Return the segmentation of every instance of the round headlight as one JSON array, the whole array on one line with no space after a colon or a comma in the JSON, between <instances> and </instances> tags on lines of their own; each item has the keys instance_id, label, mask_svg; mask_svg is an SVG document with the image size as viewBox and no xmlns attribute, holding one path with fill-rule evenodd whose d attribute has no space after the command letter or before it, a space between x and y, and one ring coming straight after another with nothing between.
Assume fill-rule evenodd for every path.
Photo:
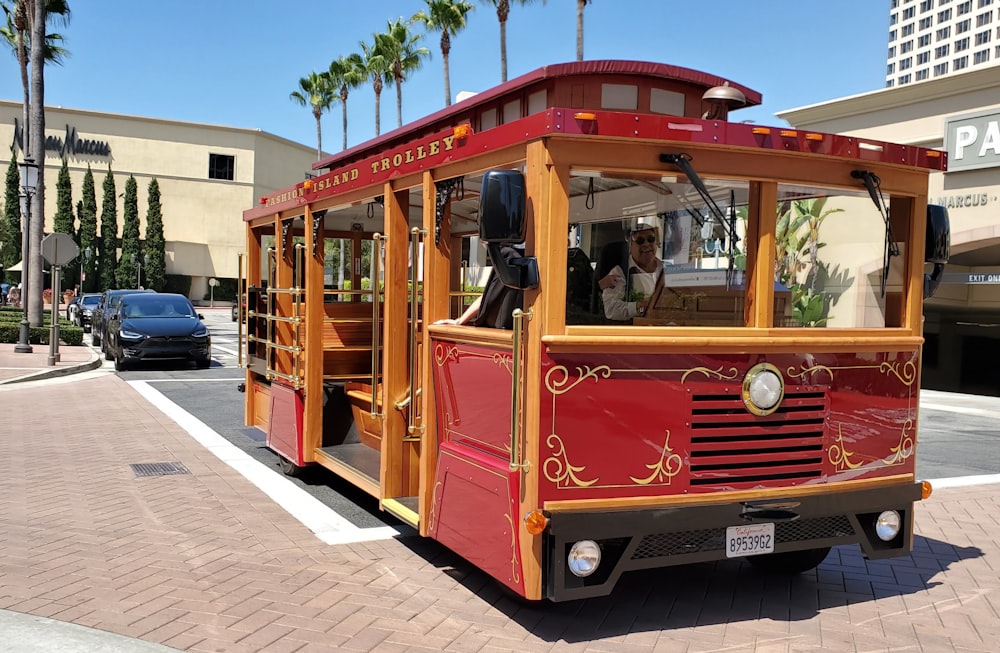
<instances>
[{"instance_id":1,"label":"round headlight","mask_svg":"<svg viewBox=\"0 0 1000 653\"><path fill-rule=\"evenodd\" d=\"M761 363L751 368L747 373L743 381L742 398L749 411L757 415L768 415L777 409L783 397L783 381L778 369L769 363Z\"/></svg>"},{"instance_id":2,"label":"round headlight","mask_svg":"<svg viewBox=\"0 0 1000 653\"><path fill-rule=\"evenodd\" d=\"M878 537L882 540L887 542L892 540L897 536L900 531L901 525L901 515L896 511L883 511L877 518L875 524L875 530Z\"/></svg>"},{"instance_id":3,"label":"round headlight","mask_svg":"<svg viewBox=\"0 0 1000 653\"><path fill-rule=\"evenodd\" d=\"M600 563L601 557L601 551L599 546L596 542L589 540L582 540L573 544L568 555L567 563L570 570L576 577L585 577L591 575L597 568Z\"/></svg>"}]
</instances>

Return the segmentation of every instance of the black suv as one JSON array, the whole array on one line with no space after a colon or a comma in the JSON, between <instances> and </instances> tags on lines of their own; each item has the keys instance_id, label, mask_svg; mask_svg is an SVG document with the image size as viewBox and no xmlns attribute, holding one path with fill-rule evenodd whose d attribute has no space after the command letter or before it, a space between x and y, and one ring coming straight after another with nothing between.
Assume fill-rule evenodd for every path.
<instances>
[{"instance_id":1,"label":"black suv","mask_svg":"<svg viewBox=\"0 0 1000 653\"><path fill-rule=\"evenodd\" d=\"M108 317L116 311L121 296L134 293L151 293L156 291L149 289L115 289L102 292L100 300L94 309L91 319L92 344L96 347L100 346L104 352L104 342L106 338L107 323Z\"/></svg>"}]
</instances>

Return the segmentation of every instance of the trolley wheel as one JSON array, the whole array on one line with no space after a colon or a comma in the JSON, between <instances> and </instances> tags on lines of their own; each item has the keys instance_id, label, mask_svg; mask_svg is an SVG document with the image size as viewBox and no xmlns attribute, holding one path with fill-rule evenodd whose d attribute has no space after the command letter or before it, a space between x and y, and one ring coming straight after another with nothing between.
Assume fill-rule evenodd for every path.
<instances>
[{"instance_id":1,"label":"trolley wheel","mask_svg":"<svg viewBox=\"0 0 1000 653\"><path fill-rule=\"evenodd\" d=\"M299 477L305 473L306 467L296 465L295 463L283 457L279 457L279 467L283 474L292 477Z\"/></svg>"},{"instance_id":2,"label":"trolley wheel","mask_svg":"<svg viewBox=\"0 0 1000 653\"><path fill-rule=\"evenodd\" d=\"M816 567L826 558L830 551L830 547L819 548L788 552L751 556L745 558L751 565L767 572L788 575L794 575L808 571Z\"/></svg>"}]
</instances>

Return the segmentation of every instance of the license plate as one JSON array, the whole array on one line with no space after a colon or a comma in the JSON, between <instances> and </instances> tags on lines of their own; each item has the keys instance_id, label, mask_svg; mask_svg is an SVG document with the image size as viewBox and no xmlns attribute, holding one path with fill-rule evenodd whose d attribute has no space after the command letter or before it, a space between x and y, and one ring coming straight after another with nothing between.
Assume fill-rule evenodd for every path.
<instances>
[{"instance_id":1,"label":"license plate","mask_svg":"<svg viewBox=\"0 0 1000 653\"><path fill-rule=\"evenodd\" d=\"M730 527L726 528L726 552L727 558L774 553L774 523L761 523L757 524Z\"/></svg>"}]
</instances>

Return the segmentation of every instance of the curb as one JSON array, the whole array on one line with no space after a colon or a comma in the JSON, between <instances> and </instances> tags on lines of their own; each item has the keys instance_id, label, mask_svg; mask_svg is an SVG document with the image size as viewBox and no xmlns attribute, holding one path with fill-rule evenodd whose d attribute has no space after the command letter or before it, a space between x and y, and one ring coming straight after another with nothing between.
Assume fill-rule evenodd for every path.
<instances>
[{"instance_id":1,"label":"curb","mask_svg":"<svg viewBox=\"0 0 1000 653\"><path fill-rule=\"evenodd\" d=\"M44 369L21 376L0 380L0 385L10 384L42 380L66 376L96 369L102 366L101 356L96 355L92 352L92 358L87 362L69 366L55 367Z\"/></svg>"}]
</instances>

